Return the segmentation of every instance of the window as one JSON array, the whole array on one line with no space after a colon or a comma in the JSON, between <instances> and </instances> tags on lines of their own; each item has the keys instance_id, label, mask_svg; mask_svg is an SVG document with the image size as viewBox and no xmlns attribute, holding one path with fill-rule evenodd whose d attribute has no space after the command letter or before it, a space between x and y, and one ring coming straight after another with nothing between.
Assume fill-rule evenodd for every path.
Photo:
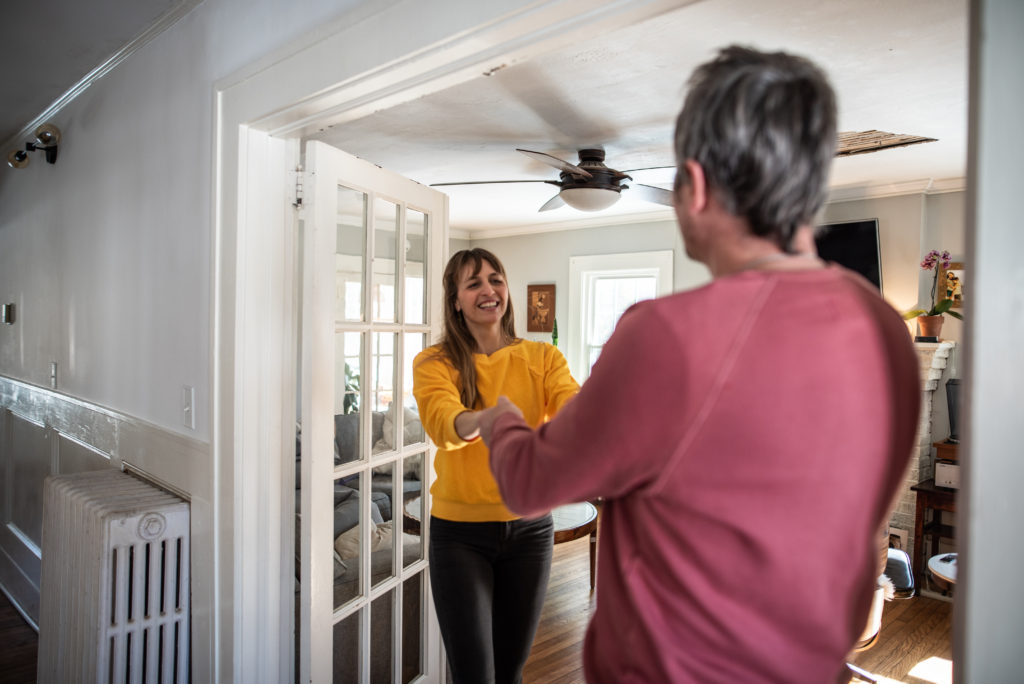
<instances>
[{"instance_id":1,"label":"window","mask_svg":"<svg viewBox=\"0 0 1024 684\"><path fill-rule=\"evenodd\" d=\"M636 302L668 294L672 291L672 250L575 257L570 258L570 289L569 304L570 318L569 337L567 345L570 367L576 380L581 383L587 378L605 343L614 330L620 316Z\"/></svg>"}]
</instances>

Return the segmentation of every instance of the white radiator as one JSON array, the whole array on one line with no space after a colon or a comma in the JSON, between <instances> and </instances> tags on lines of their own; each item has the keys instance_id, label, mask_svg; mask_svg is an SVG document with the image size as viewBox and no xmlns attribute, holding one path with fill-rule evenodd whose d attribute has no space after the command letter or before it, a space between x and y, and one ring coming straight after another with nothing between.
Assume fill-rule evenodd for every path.
<instances>
[{"instance_id":1,"label":"white radiator","mask_svg":"<svg viewBox=\"0 0 1024 684\"><path fill-rule=\"evenodd\" d=\"M183 683L189 681L189 503L117 469L47 477L44 491L37 682L41 683L94 682L105 684L140 683Z\"/></svg>"}]
</instances>

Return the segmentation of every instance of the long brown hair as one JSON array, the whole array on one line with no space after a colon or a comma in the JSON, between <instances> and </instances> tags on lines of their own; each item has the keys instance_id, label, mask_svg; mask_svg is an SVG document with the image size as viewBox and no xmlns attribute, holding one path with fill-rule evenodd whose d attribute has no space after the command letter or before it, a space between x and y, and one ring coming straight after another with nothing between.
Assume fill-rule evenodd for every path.
<instances>
[{"instance_id":1,"label":"long brown hair","mask_svg":"<svg viewBox=\"0 0 1024 684\"><path fill-rule=\"evenodd\" d=\"M460 375L460 396L464 407L475 409L479 399L476 370L473 355L477 350L477 344L466 323L463 313L456 310L459 278L465 268L471 265L473 275L480 272L484 259L507 281L505 269L500 260L490 251L480 248L458 251L450 258L443 275L443 285L444 329L442 337L437 347ZM501 331L506 345L517 341L511 298L508 298L506 311L501 320Z\"/></svg>"}]
</instances>

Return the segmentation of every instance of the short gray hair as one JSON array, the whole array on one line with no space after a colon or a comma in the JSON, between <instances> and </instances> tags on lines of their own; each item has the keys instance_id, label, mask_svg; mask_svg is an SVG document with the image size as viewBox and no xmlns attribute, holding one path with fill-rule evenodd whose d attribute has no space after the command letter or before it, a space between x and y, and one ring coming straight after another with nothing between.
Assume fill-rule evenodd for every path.
<instances>
[{"instance_id":1,"label":"short gray hair","mask_svg":"<svg viewBox=\"0 0 1024 684\"><path fill-rule=\"evenodd\" d=\"M676 123L675 142L678 188L686 182L684 162L692 159L702 166L710 190L731 214L746 218L754 235L771 239L788 252L795 229L812 221L825 200L828 177L836 145L836 98L824 72L807 59L781 52L769 53L732 45L721 50L716 58L698 67L689 80L689 90Z\"/></svg>"}]
</instances>

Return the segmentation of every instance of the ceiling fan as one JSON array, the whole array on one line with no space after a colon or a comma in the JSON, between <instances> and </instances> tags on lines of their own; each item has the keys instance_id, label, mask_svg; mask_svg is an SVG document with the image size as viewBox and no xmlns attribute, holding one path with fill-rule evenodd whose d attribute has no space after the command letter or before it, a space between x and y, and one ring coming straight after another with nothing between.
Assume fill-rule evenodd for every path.
<instances>
[{"instance_id":1,"label":"ceiling fan","mask_svg":"<svg viewBox=\"0 0 1024 684\"><path fill-rule=\"evenodd\" d=\"M540 207L539 211L547 211L567 205L582 211L599 211L610 207L620 199L622 190L629 190L637 198L654 203L672 206L672 192L655 186L636 183L625 185L621 181L632 179L628 171L618 171L604 165L605 151L597 147L578 150L579 164L573 164L548 154L517 148L517 151L560 170L560 180L513 180L456 182L431 184L435 187L441 186L504 183L545 183L557 186L560 192ZM635 171L648 169L631 169Z\"/></svg>"}]
</instances>

